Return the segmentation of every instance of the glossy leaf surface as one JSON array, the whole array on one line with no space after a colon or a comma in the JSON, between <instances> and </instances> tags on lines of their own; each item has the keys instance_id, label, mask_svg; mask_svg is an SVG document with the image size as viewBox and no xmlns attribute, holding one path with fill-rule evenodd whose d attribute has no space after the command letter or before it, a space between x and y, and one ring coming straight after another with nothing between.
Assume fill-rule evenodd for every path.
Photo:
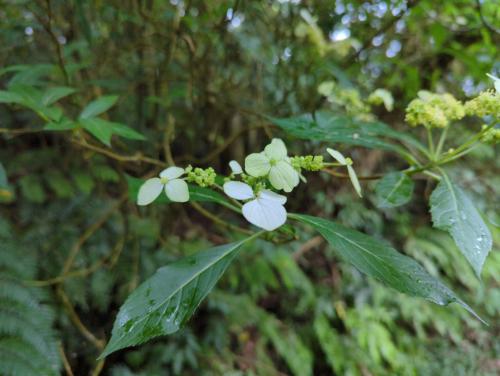
<instances>
[{"instance_id":1,"label":"glossy leaf surface","mask_svg":"<svg viewBox=\"0 0 500 376\"><path fill-rule=\"evenodd\" d=\"M140 344L155 337L176 332L191 316L201 302L213 288L235 256L237 251L246 240L212 248L185 258L161 268L150 278L141 284L129 297L120 309L114 324L111 339L100 357L104 357L115 351L123 348Z\"/></svg>"},{"instance_id":2,"label":"glossy leaf surface","mask_svg":"<svg viewBox=\"0 0 500 376\"><path fill-rule=\"evenodd\" d=\"M343 260L349 262L362 272L405 294L424 298L440 305L445 305L455 302L462 306L478 318L477 314L450 289L437 279L431 275L419 264L414 260L398 252L387 244L369 236L331 221L307 215L291 214L289 216L313 227L326 239Z\"/></svg>"},{"instance_id":3,"label":"glossy leaf surface","mask_svg":"<svg viewBox=\"0 0 500 376\"><path fill-rule=\"evenodd\" d=\"M414 184L413 180L405 174L401 172L394 172L385 175L377 184L375 189L377 201L377 206L380 208L388 208L400 206L410 201L413 192Z\"/></svg>"},{"instance_id":4,"label":"glossy leaf surface","mask_svg":"<svg viewBox=\"0 0 500 376\"><path fill-rule=\"evenodd\" d=\"M431 213L434 227L449 232L460 250L469 262L478 276L480 275L483 265L488 254L492 247L492 235L472 202L465 192L451 182L446 174L433 192L430 199Z\"/></svg>"}]
</instances>

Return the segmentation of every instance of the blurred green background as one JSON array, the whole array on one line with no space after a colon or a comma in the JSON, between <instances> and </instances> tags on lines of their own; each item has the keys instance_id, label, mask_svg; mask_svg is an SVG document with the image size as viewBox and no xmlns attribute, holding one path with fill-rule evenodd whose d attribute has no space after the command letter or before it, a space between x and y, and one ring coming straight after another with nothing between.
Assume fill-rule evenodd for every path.
<instances>
[{"instance_id":1,"label":"blurred green background","mask_svg":"<svg viewBox=\"0 0 500 376\"><path fill-rule=\"evenodd\" d=\"M144 156L180 165L211 166L227 174L229 161L261 149L273 136L284 136L259 114L284 117L326 109L351 117L366 107L365 99L375 88L387 88L396 99L391 113L382 106L372 107L373 115L401 132L420 133L404 124L404 108L419 90L447 91L464 100L491 86L485 73L500 73L500 4L498 0L417 1L235 0L128 0L124 1L0 0L0 90L15 82L42 88L54 85L75 87L78 93L60 101L66 112L77 114L86 103L104 94L119 94L118 104L105 116L145 134L147 141L131 141L114 138L112 149L70 134L41 132L42 123L36 114L16 106L0 106L0 186L6 187L0 194L0 374L27 375L289 375L498 375L500 371L500 214L500 160L497 147L483 145L448 170L472 197L491 225L495 245L487 260L479 282L448 234L432 228L427 203L432 186L425 180L418 180L412 202L397 209L379 210L374 205L373 181L363 181L365 198L357 199L348 180L315 175L288 199L289 211L334 218L343 224L388 241L454 289L491 325L485 326L457 306L442 307L402 295L360 274L355 268L339 261L326 243L307 228L299 231L300 240L276 246L260 241L246 247L183 331L112 355L103 362L95 361L109 335L117 310L131 291L160 266L209 246L230 241L235 236L189 205L157 205L140 210L127 196L126 176L142 177L158 170ZM406 167L389 152L335 145L352 157L360 175L378 174ZM323 144L287 138L291 153L323 153ZM337 102L327 104L317 88L324 81L335 81ZM481 125L465 122L450 129L451 139L470 134ZM240 221L221 208L208 205L204 209L233 221Z\"/></svg>"}]
</instances>

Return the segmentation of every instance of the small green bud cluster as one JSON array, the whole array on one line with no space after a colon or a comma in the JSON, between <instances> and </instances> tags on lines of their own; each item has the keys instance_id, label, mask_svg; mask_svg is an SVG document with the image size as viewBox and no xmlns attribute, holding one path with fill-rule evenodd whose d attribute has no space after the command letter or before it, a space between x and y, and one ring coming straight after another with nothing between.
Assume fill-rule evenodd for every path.
<instances>
[{"instance_id":1,"label":"small green bud cluster","mask_svg":"<svg viewBox=\"0 0 500 376\"><path fill-rule=\"evenodd\" d=\"M194 168L190 165L185 168L187 176L186 180L191 183L194 183L202 187L209 187L215 184L216 173L214 169L211 167L204 169L198 167Z\"/></svg>"},{"instance_id":2,"label":"small green bud cluster","mask_svg":"<svg viewBox=\"0 0 500 376\"><path fill-rule=\"evenodd\" d=\"M488 130L482 135L480 141L489 144L495 144L500 143L500 128L495 128L493 127ZM484 131L487 127L488 129L488 125L483 125L482 127L482 131Z\"/></svg>"},{"instance_id":3,"label":"small green bud cluster","mask_svg":"<svg viewBox=\"0 0 500 376\"><path fill-rule=\"evenodd\" d=\"M367 99L367 102L372 105L384 105L387 111L392 111L394 106L394 100L392 94L388 90L379 88L372 92Z\"/></svg>"},{"instance_id":4,"label":"small green bud cluster","mask_svg":"<svg viewBox=\"0 0 500 376\"><path fill-rule=\"evenodd\" d=\"M318 86L318 92L326 97L329 102L345 108L348 114L360 115L369 113L369 107L362 101L360 93L356 89L348 88L344 88L338 85L333 81L325 81Z\"/></svg>"},{"instance_id":5,"label":"small green bud cluster","mask_svg":"<svg viewBox=\"0 0 500 376\"><path fill-rule=\"evenodd\" d=\"M318 155L316 156L309 155L305 156L295 156L290 159L291 164L297 171L303 169L307 171L319 171L323 169L324 165L323 160L323 156Z\"/></svg>"},{"instance_id":6,"label":"small green bud cluster","mask_svg":"<svg viewBox=\"0 0 500 376\"><path fill-rule=\"evenodd\" d=\"M407 107L405 120L412 126L422 125L428 128L446 128L452 120L459 120L465 116L465 112L464 107L461 102L455 99L452 95L447 93L443 94L438 94L425 91L421 91L419 94L419 98L412 100Z\"/></svg>"},{"instance_id":7,"label":"small green bud cluster","mask_svg":"<svg viewBox=\"0 0 500 376\"><path fill-rule=\"evenodd\" d=\"M481 93L475 98L465 103L465 110L467 115L474 116L482 117L490 115L499 118L500 116L500 94L495 92L494 90L488 90Z\"/></svg>"}]
</instances>

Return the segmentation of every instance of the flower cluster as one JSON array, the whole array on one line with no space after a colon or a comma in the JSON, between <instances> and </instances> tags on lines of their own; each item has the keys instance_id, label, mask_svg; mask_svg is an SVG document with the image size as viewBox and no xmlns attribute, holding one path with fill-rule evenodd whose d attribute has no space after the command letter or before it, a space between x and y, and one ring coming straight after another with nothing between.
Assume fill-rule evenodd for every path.
<instances>
[{"instance_id":1,"label":"flower cluster","mask_svg":"<svg viewBox=\"0 0 500 376\"><path fill-rule=\"evenodd\" d=\"M291 164L295 169L299 171L303 169L307 171L319 171L323 169L324 165L323 160L323 156L317 155L319 156L306 155L308 156L295 156L290 158Z\"/></svg>"},{"instance_id":2,"label":"flower cluster","mask_svg":"<svg viewBox=\"0 0 500 376\"><path fill-rule=\"evenodd\" d=\"M495 144L500 143L500 128L494 128L494 127L487 130L488 126L489 125L483 125L482 128L482 132L484 132L481 137L481 142L489 144Z\"/></svg>"},{"instance_id":3,"label":"flower cluster","mask_svg":"<svg viewBox=\"0 0 500 376\"><path fill-rule=\"evenodd\" d=\"M500 118L500 92L496 92L493 90L486 90L478 95L477 97L465 103L465 110L468 116L474 116L483 117L488 116L492 116Z\"/></svg>"},{"instance_id":4,"label":"flower cluster","mask_svg":"<svg viewBox=\"0 0 500 376\"><path fill-rule=\"evenodd\" d=\"M143 206L150 204L161 194L162 190L164 190L166 195L171 201L178 202L185 202L189 201L189 191L187 183L181 177L186 172L183 168L172 166L162 171L159 175L159 177L155 177L147 180L140 188L138 193L137 204Z\"/></svg>"},{"instance_id":5,"label":"flower cluster","mask_svg":"<svg viewBox=\"0 0 500 376\"><path fill-rule=\"evenodd\" d=\"M382 103L388 112L392 111L394 106L394 100L392 94L388 90L379 88L372 92L367 99L367 103L374 105L382 105Z\"/></svg>"},{"instance_id":6,"label":"flower cluster","mask_svg":"<svg viewBox=\"0 0 500 376\"><path fill-rule=\"evenodd\" d=\"M231 198L243 202L241 209L242 214L250 223L267 231L275 230L286 222L287 216L285 205L287 198L275 191L291 192L299 183L301 179L305 181L300 171L318 171L324 168L323 156L314 156L310 155L289 157L286 146L281 139L274 138L260 153L252 153L245 158L244 170L237 161L230 161L231 174L224 179L225 183L222 188L225 194ZM137 201L138 205L147 205L153 202L163 191L171 201L180 202L185 202L189 200L189 190L186 181L202 187L209 187L214 186L220 188L215 182L216 174L213 168L194 168L190 165L185 169L173 166L162 171L159 176L149 179L140 187ZM342 166L346 167L350 178L357 193L361 196L361 189L352 165L352 160L343 156L340 152L332 149L326 151Z\"/></svg>"},{"instance_id":7,"label":"flower cluster","mask_svg":"<svg viewBox=\"0 0 500 376\"><path fill-rule=\"evenodd\" d=\"M318 93L323 95L331 103L343 107L348 114L359 116L369 114L369 107L362 101L360 93L356 89L350 88L344 88L338 85L333 81L325 81L318 86Z\"/></svg>"},{"instance_id":8,"label":"flower cluster","mask_svg":"<svg viewBox=\"0 0 500 376\"><path fill-rule=\"evenodd\" d=\"M186 180L191 183L194 183L202 187L209 187L215 185L215 179L217 175L214 169L211 167L204 169L198 167L194 168L189 164L185 171L187 175Z\"/></svg>"},{"instance_id":9,"label":"flower cluster","mask_svg":"<svg viewBox=\"0 0 500 376\"><path fill-rule=\"evenodd\" d=\"M412 126L422 125L428 128L446 128L452 120L459 120L465 116L465 112L464 107L461 102L455 99L452 95L447 93L443 94L438 94L425 91L420 91L418 94L419 98L412 100L407 107L405 120Z\"/></svg>"}]
</instances>

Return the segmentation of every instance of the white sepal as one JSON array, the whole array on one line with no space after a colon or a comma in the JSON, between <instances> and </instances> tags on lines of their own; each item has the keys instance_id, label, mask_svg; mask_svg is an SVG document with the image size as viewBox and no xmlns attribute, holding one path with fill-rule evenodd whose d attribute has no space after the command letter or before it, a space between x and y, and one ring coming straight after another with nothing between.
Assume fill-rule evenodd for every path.
<instances>
[{"instance_id":1,"label":"white sepal","mask_svg":"<svg viewBox=\"0 0 500 376\"><path fill-rule=\"evenodd\" d=\"M272 231L281 226L286 222L287 214L283 205L276 201L258 198L243 205L242 210L243 215L248 221L256 226L268 231Z\"/></svg>"},{"instance_id":2,"label":"white sepal","mask_svg":"<svg viewBox=\"0 0 500 376\"><path fill-rule=\"evenodd\" d=\"M224 184L223 188L225 193L230 197L239 200L246 200L251 199L255 197L252 188L247 184L242 182L234 181L229 181Z\"/></svg>"},{"instance_id":3,"label":"white sepal","mask_svg":"<svg viewBox=\"0 0 500 376\"><path fill-rule=\"evenodd\" d=\"M243 172L241 165L236 161L235 160L231 160L229 163L229 165L233 174L238 175L238 174L242 174Z\"/></svg>"},{"instance_id":4,"label":"white sepal","mask_svg":"<svg viewBox=\"0 0 500 376\"><path fill-rule=\"evenodd\" d=\"M176 202L185 202L189 201L189 191L187 183L183 180L179 179L174 179L167 182L165 186L165 192L167 196L171 201Z\"/></svg>"},{"instance_id":5,"label":"white sepal","mask_svg":"<svg viewBox=\"0 0 500 376\"><path fill-rule=\"evenodd\" d=\"M345 165L347 164L347 160L346 159L339 151L329 148L327 148L327 152L338 162L343 165Z\"/></svg>"},{"instance_id":6,"label":"white sepal","mask_svg":"<svg viewBox=\"0 0 500 376\"><path fill-rule=\"evenodd\" d=\"M139 190L137 198L137 204L141 206L147 205L153 202L160 194L163 188L163 184L162 184L160 179L155 177L147 180L142 185Z\"/></svg>"},{"instance_id":7,"label":"white sepal","mask_svg":"<svg viewBox=\"0 0 500 376\"><path fill-rule=\"evenodd\" d=\"M162 178L166 178L170 180L178 178L184 174L185 170L182 168L174 166L172 166L165 169L161 172L159 176Z\"/></svg>"}]
</instances>

